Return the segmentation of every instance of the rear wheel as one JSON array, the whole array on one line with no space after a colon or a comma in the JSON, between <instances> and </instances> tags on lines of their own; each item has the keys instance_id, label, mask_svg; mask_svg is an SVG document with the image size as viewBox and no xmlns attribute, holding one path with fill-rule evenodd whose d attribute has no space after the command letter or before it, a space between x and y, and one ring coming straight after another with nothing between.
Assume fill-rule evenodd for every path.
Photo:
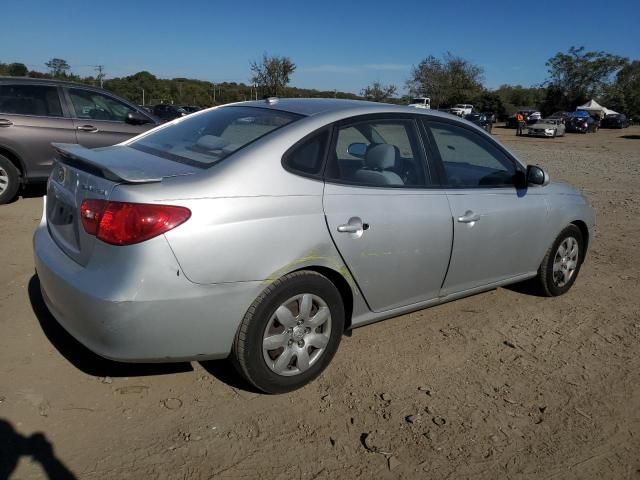
<instances>
[{"instance_id":1,"label":"rear wheel","mask_svg":"<svg viewBox=\"0 0 640 480\"><path fill-rule=\"evenodd\" d=\"M15 197L18 191L20 184L20 179L19 172L13 164L4 156L0 155L0 204L5 204L11 202Z\"/></svg>"},{"instance_id":2,"label":"rear wheel","mask_svg":"<svg viewBox=\"0 0 640 480\"><path fill-rule=\"evenodd\" d=\"M271 284L254 302L247 312L236 336L232 357L239 372L255 387L267 393L282 393L294 390L311 382L328 366L338 348L344 328L344 306L339 292L330 280L313 271L301 271L289 274Z\"/></svg>"},{"instance_id":3,"label":"rear wheel","mask_svg":"<svg viewBox=\"0 0 640 480\"><path fill-rule=\"evenodd\" d=\"M538 280L544 293L548 296L558 296L567 292L573 285L579 272L584 254L583 251L583 238L580 229L574 225L569 225L560 233L546 254L538 270Z\"/></svg>"}]
</instances>

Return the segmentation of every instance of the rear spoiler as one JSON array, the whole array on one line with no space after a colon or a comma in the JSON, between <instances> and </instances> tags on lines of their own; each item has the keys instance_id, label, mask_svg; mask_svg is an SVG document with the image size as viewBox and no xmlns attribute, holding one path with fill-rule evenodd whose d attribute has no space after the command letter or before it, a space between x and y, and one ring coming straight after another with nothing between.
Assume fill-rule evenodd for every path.
<instances>
[{"instance_id":1,"label":"rear spoiler","mask_svg":"<svg viewBox=\"0 0 640 480\"><path fill-rule=\"evenodd\" d=\"M198 169L194 167L176 162L168 161L148 153L123 145L93 149L89 149L78 144L52 143L58 158L61 162L114 182L123 183L148 183L159 182L168 177L187 175L197 173Z\"/></svg>"}]
</instances>

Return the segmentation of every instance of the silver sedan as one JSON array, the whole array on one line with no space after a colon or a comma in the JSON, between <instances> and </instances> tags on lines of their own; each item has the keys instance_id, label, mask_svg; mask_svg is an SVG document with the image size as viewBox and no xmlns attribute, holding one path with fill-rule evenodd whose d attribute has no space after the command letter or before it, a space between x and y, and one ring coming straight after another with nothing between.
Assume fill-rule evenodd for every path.
<instances>
[{"instance_id":1,"label":"silver sedan","mask_svg":"<svg viewBox=\"0 0 640 480\"><path fill-rule=\"evenodd\" d=\"M57 157L48 185L43 217L34 237L36 267L46 305L61 324L84 345L106 358L131 362L220 359L231 356L240 373L263 392L288 392L309 383L328 366L343 335L353 328L501 286L535 277L543 293L551 297L567 292L575 281L593 235L594 213L583 195L566 184L550 183L548 174L538 166L527 166L477 126L437 111L355 101L308 99L270 99L263 102L247 102L202 111L157 128L117 146L92 150L69 144L56 144Z\"/></svg>"}]
</instances>

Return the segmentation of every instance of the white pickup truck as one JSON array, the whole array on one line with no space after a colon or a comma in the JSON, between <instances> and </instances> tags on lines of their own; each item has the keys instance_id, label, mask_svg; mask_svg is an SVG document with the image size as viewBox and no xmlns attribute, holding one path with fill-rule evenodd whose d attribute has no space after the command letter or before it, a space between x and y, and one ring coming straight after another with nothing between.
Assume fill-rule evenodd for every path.
<instances>
[{"instance_id":1,"label":"white pickup truck","mask_svg":"<svg viewBox=\"0 0 640 480\"><path fill-rule=\"evenodd\" d=\"M415 97L417 98L412 98L409 104L410 107L426 109L430 109L431 108L430 99L429 97Z\"/></svg>"},{"instance_id":2,"label":"white pickup truck","mask_svg":"<svg viewBox=\"0 0 640 480\"><path fill-rule=\"evenodd\" d=\"M457 104L452 108L450 109L450 113L451 113L460 117L463 117L473 112L473 105L469 104Z\"/></svg>"}]
</instances>

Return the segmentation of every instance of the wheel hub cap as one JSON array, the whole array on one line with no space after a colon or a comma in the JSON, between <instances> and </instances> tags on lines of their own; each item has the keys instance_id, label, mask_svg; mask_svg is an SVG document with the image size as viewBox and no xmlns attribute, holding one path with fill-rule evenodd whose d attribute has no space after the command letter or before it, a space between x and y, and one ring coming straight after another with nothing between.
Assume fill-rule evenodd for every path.
<instances>
[{"instance_id":1,"label":"wheel hub cap","mask_svg":"<svg viewBox=\"0 0 640 480\"><path fill-rule=\"evenodd\" d=\"M567 237L560 244L554 258L553 267L553 282L558 287L564 287L572 278L578 266L579 258L579 246L577 240L573 237Z\"/></svg>"},{"instance_id":2,"label":"wheel hub cap","mask_svg":"<svg viewBox=\"0 0 640 480\"><path fill-rule=\"evenodd\" d=\"M316 295L309 293L304 293L291 298L279 306L268 322L263 335L263 357L268 368L279 375L290 376L301 374L310 368L323 354L329 342L331 331L331 316L330 311L325 301Z\"/></svg>"}]
</instances>

